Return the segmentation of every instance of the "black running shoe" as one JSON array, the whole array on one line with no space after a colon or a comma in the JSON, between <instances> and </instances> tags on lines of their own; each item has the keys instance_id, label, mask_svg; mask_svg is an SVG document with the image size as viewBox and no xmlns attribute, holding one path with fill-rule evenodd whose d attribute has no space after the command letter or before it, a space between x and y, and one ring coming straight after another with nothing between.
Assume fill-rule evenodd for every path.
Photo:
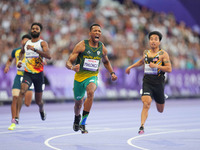
<instances>
[{"instance_id":1,"label":"black running shoe","mask_svg":"<svg viewBox=\"0 0 200 150\"><path fill-rule=\"evenodd\" d=\"M82 133L83 134L87 134L88 132L85 127L85 125L80 125L80 129Z\"/></svg>"},{"instance_id":2,"label":"black running shoe","mask_svg":"<svg viewBox=\"0 0 200 150\"><path fill-rule=\"evenodd\" d=\"M74 123L73 126L73 130L76 132L80 130L80 128L79 124Z\"/></svg>"},{"instance_id":3,"label":"black running shoe","mask_svg":"<svg viewBox=\"0 0 200 150\"><path fill-rule=\"evenodd\" d=\"M76 116L74 117L73 130L76 132L80 130L80 126L79 123L81 119L81 115L79 113L79 116Z\"/></svg>"},{"instance_id":4,"label":"black running shoe","mask_svg":"<svg viewBox=\"0 0 200 150\"><path fill-rule=\"evenodd\" d=\"M138 134L144 134L144 127L142 125L139 129Z\"/></svg>"},{"instance_id":5,"label":"black running shoe","mask_svg":"<svg viewBox=\"0 0 200 150\"><path fill-rule=\"evenodd\" d=\"M14 121L16 121L13 123L18 124L19 124L19 118L15 117Z\"/></svg>"},{"instance_id":6,"label":"black running shoe","mask_svg":"<svg viewBox=\"0 0 200 150\"><path fill-rule=\"evenodd\" d=\"M44 121L46 118L46 114L43 110L43 112L40 112L41 119Z\"/></svg>"}]
</instances>

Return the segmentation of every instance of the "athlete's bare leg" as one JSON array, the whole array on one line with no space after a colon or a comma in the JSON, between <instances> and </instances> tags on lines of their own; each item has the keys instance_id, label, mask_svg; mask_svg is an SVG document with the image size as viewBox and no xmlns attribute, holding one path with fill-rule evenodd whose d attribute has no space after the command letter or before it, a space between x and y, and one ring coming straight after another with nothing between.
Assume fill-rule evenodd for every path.
<instances>
[{"instance_id":1,"label":"athlete's bare leg","mask_svg":"<svg viewBox=\"0 0 200 150\"><path fill-rule=\"evenodd\" d=\"M35 92L35 99L36 103L39 107L39 111L42 112L44 112L43 104L44 106L43 102L42 97L43 92Z\"/></svg>"},{"instance_id":2,"label":"athlete's bare leg","mask_svg":"<svg viewBox=\"0 0 200 150\"><path fill-rule=\"evenodd\" d=\"M25 95L24 105L25 104L28 108L29 107L32 101L32 99L33 91L28 90Z\"/></svg>"},{"instance_id":3,"label":"athlete's bare leg","mask_svg":"<svg viewBox=\"0 0 200 150\"><path fill-rule=\"evenodd\" d=\"M94 93L97 87L95 83L92 83L88 84L88 85L86 89L87 93L87 97L84 103L84 111L89 112L90 112L90 108L91 109L94 97Z\"/></svg>"},{"instance_id":4,"label":"athlete's bare leg","mask_svg":"<svg viewBox=\"0 0 200 150\"><path fill-rule=\"evenodd\" d=\"M79 116L82 106L84 98L84 97L80 100L73 100L75 101L74 110L75 116Z\"/></svg>"},{"instance_id":5,"label":"athlete's bare leg","mask_svg":"<svg viewBox=\"0 0 200 150\"><path fill-rule=\"evenodd\" d=\"M36 103L39 107L39 110L41 118L43 121L46 120L46 114L44 110L44 104L42 98L42 96L43 92L35 92L35 99Z\"/></svg>"},{"instance_id":6,"label":"athlete's bare leg","mask_svg":"<svg viewBox=\"0 0 200 150\"><path fill-rule=\"evenodd\" d=\"M160 104L156 103L156 105L158 112L162 113L164 110L164 108L165 104Z\"/></svg>"},{"instance_id":7,"label":"athlete's bare leg","mask_svg":"<svg viewBox=\"0 0 200 150\"><path fill-rule=\"evenodd\" d=\"M26 93L29 87L28 84L24 83L21 84L21 89L17 100L17 104L16 117L19 118L19 114L23 103L23 98L25 97L25 93Z\"/></svg>"},{"instance_id":8,"label":"athlete's bare leg","mask_svg":"<svg viewBox=\"0 0 200 150\"><path fill-rule=\"evenodd\" d=\"M12 119L14 119L16 116L16 112L17 100L18 96L13 96L13 98L11 106Z\"/></svg>"},{"instance_id":9,"label":"athlete's bare leg","mask_svg":"<svg viewBox=\"0 0 200 150\"><path fill-rule=\"evenodd\" d=\"M78 127L81 130L82 134L87 134L88 132L85 127L86 121L92 106L94 97L94 93L97 87L96 84L91 82L91 83L88 84L86 88L87 93L87 97L84 103L84 107L82 117L82 121L81 119L80 125L79 127L74 124L74 131L77 131ZM77 120L79 119L74 119Z\"/></svg>"},{"instance_id":10,"label":"athlete's bare leg","mask_svg":"<svg viewBox=\"0 0 200 150\"><path fill-rule=\"evenodd\" d=\"M152 100L153 99L149 96L142 96L141 98L143 103L143 107L141 115L141 126L143 126L148 116L148 111L150 107Z\"/></svg>"},{"instance_id":11,"label":"athlete's bare leg","mask_svg":"<svg viewBox=\"0 0 200 150\"><path fill-rule=\"evenodd\" d=\"M74 116L73 130L76 132L80 130L80 125L79 125L81 118L80 112L81 110L84 98L84 97L80 100L74 100L75 102L74 108L75 118Z\"/></svg>"},{"instance_id":12,"label":"athlete's bare leg","mask_svg":"<svg viewBox=\"0 0 200 150\"><path fill-rule=\"evenodd\" d=\"M11 110L12 118L11 123L12 123L8 128L8 130L14 130L15 129L15 125L18 124L18 120L15 119L18 119L14 117L16 117L16 112L17 100L18 96L15 95L19 95L19 89L14 89L12 90L13 98L11 106Z\"/></svg>"}]
</instances>

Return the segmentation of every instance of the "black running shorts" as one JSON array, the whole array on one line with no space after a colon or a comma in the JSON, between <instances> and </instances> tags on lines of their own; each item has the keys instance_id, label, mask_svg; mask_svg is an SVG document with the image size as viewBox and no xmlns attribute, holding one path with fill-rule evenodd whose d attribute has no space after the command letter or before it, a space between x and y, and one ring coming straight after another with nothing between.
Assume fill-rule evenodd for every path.
<instances>
[{"instance_id":1,"label":"black running shorts","mask_svg":"<svg viewBox=\"0 0 200 150\"><path fill-rule=\"evenodd\" d=\"M33 74L28 72L24 72L24 75L22 83L25 83L29 85L29 88L33 82L35 90L35 92L43 92L43 88L44 78L43 72L37 73L38 74Z\"/></svg>"},{"instance_id":2,"label":"black running shorts","mask_svg":"<svg viewBox=\"0 0 200 150\"><path fill-rule=\"evenodd\" d=\"M165 103L164 90L164 83L161 82L160 84L153 84L145 82L143 82L143 89L142 96L147 95L152 96L150 97L156 101L156 103L160 104L164 104Z\"/></svg>"}]
</instances>

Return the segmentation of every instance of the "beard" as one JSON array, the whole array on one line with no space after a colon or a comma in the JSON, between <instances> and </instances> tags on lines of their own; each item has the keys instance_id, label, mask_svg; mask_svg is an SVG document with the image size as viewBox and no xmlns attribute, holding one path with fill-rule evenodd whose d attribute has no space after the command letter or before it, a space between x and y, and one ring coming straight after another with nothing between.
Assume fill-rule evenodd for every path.
<instances>
[{"instance_id":1,"label":"beard","mask_svg":"<svg viewBox=\"0 0 200 150\"><path fill-rule=\"evenodd\" d=\"M32 39L33 38L38 38L40 36L40 32L31 32Z\"/></svg>"}]
</instances>

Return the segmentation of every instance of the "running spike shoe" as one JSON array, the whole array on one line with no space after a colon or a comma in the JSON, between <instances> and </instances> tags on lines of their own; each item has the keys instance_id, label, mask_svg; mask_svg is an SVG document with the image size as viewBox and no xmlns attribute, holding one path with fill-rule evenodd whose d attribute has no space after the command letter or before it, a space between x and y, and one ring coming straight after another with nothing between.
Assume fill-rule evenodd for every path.
<instances>
[{"instance_id":1,"label":"running spike shoe","mask_svg":"<svg viewBox=\"0 0 200 150\"><path fill-rule=\"evenodd\" d=\"M16 126L15 122L14 124L13 122L8 128L8 130L14 130Z\"/></svg>"},{"instance_id":2,"label":"running spike shoe","mask_svg":"<svg viewBox=\"0 0 200 150\"><path fill-rule=\"evenodd\" d=\"M83 134L87 134L88 132L85 127L85 125L80 125L80 129L82 133Z\"/></svg>"},{"instance_id":3,"label":"running spike shoe","mask_svg":"<svg viewBox=\"0 0 200 150\"><path fill-rule=\"evenodd\" d=\"M44 112L40 112L41 119L44 121L46 118L47 114L43 111Z\"/></svg>"},{"instance_id":4,"label":"running spike shoe","mask_svg":"<svg viewBox=\"0 0 200 150\"><path fill-rule=\"evenodd\" d=\"M76 132L80 130L80 126L79 123L81 119L81 115L79 113L79 116L76 116L74 117L73 130Z\"/></svg>"},{"instance_id":5,"label":"running spike shoe","mask_svg":"<svg viewBox=\"0 0 200 150\"><path fill-rule=\"evenodd\" d=\"M144 127L142 125L139 129L138 134L141 134L139 135L144 134Z\"/></svg>"}]
</instances>

